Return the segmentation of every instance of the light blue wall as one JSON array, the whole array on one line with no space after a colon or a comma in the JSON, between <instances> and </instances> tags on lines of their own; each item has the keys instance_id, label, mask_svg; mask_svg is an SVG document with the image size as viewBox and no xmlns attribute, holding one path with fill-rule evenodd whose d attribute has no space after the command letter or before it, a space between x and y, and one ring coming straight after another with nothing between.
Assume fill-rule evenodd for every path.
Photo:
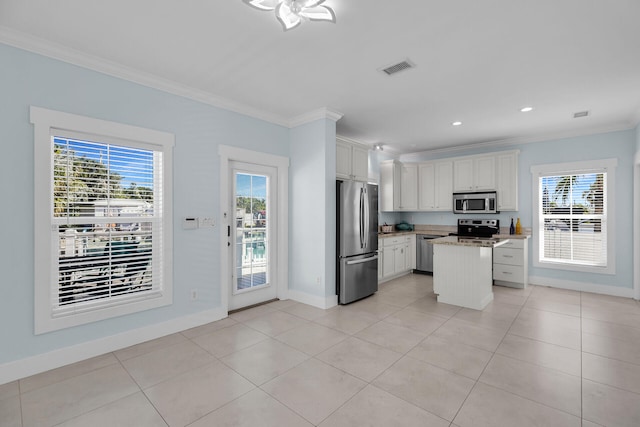
<instances>
[{"instance_id":1,"label":"light blue wall","mask_svg":"<svg viewBox=\"0 0 640 427\"><path fill-rule=\"evenodd\" d=\"M218 146L224 144L289 157L289 129L132 83L0 44L0 127L2 131L0 165L2 240L0 247L0 283L3 294L0 304L0 364L199 312L220 307L219 229L181 230L181 218L187 216L219 216L219 167ZM33 231L34 167L33 129L29 121L30 105L175 133L174 169L174 304L166 307L37 336L33 335L34 239ZM189 292L193 287L199 289L200 301L189 302Z\"/></svg>"},{"instance_id":2,"label":"light blue wall","mask_svg":"<svg viewBox=\"0 0 640 427\"><path fill-rule=\"evenodd\" d=\"M291 166L290 194L291 230L290 243L289 286L291 290L303 292L310 295L323 298L335 293L335 130L335 122L328 120L319 120L291 129L291 143L290 150Z\"/></svg>"},{"instance_id":3,"label":"light blue wall","mask_svg":"<svg viewBox=\"0 0 640 427\"><path fill-rule=\"evenodd\" d=\"M498 215L484 215L493 218L499 218L502 226L508 226L511 217L520 217L523 227L531 227L532 219L532 177L530 168L534 165L614 158L618 159L618 166L616 170L615 209L615 223L616 275L590 274L538 268L533 267L532 260L533 254L530 250L529 271L530 276L570 281L580 281L588 283L629 288L633 287L632 237L633 199L633 160L636 147L640 142L637 130L623 131L540 142L489 149L478 149L456 152L452 154L439 154L435 156L423 153L401 156L400 160L404 162L422 161L440 158L460 156L515 149L520 150L518 175L519 183L519 212L504 212ZM409 223L424 224L455 225L460 216L449 213L404 213L401 217Z\"/></svg>"}]
</instances>

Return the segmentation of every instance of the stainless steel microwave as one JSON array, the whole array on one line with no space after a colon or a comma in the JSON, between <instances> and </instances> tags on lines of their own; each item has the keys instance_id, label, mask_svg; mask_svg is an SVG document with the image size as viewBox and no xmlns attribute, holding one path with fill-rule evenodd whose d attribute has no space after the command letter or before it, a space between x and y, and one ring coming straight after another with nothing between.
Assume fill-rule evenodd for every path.
<instances>
[{"instance_id":1,"label":"stainless steel microwave","mask_svg":"<svg viewBox=\"0 0 640 427\"><path fill-rule=\"evenodd\" d=\"M453 212L459 214L474 213L472 214L485 213L498 213L497 208L497 192L474 192L470 193L466 193L453 193Z\"/></svg>"}]
</instances>

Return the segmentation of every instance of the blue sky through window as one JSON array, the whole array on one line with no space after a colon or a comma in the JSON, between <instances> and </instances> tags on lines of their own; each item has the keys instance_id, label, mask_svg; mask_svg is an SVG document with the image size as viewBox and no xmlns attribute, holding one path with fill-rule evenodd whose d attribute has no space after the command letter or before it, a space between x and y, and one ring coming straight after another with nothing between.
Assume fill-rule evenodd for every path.
<instances>
[{"instance_id":1,"label":"blue sky through window","mask_svg":"<svg viewBox=\"0 0 640 427\"><path fill-rule=\"evenodd\" d=\"M548 197L548 201L558 206L563 206L580 205L589 206L589 202L586 197L589 191L596 180L598 174L582 174L578 175L550 176L541 178L542 188L544 192L548 192L548 196L543 194L543 197ZM571 182L570 191L568 189L563 191L563 183L570 181L570 177L576 178Z\"/></svg>"},{"instance_id":2,"label":"blue sky through window","mask_svg":"<svg viewBox=\"0 0 640 427\"><path fill-rule=\"evenodd\" d=\"M77 157L84 157L99 162L109 169L110 172L120 175L122 188L129 188L133 182L139 187L153 188L153 151L132 148L96 142L82 141L58 137L54 137L54 144L62 148L66 147L75 153Z\"/></svg>"},{"instance_id":3,"label":"blue sky through window","mask_svg":"<svg viewBox=\"0 0 640 427\"><path fill-rule=\"evenodd\" d=\"M266 176L245 174L238 173L236 176L236 195L242 197L252 197L260 199L266 199Z\"/></svg>"}]
</instances>

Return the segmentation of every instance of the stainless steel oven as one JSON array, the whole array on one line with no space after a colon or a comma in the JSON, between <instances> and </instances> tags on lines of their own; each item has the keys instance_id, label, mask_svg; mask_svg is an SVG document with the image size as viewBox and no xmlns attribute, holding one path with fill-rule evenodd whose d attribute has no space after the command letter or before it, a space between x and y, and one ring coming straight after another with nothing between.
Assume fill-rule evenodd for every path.
<instances>
[{"instance_id":1,"label":"stainless steel oven","mask_svg":"<svg viewBox=\"0 0 640 427\"><path fill-rule=\"evenodd\" d=\"M472 193L453 193L453 212L459 214L498 213L497 208L497 192L474 192Z\"/></svg>"}]
</instances>

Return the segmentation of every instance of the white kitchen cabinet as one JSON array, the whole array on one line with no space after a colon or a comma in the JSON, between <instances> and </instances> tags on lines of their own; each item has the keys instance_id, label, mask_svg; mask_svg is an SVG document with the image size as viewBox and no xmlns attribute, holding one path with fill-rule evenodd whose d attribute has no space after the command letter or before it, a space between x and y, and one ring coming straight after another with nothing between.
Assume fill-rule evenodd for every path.
<instances>
[{"instance_id":1,"label":"white kitchen cabinet","mask_svg":"<svg viewBox=\"0 0 640 427\"><path fill-rule=\"evenodd\" d=\"M395 247L394 254L394 274L402 273L406 271L406 247L403 243Z\"/></svg>"},{"instance_id":2,"label":"white kitchen cabinet","mask_svg":"<svg viewBox=\"0 0 640 427\"><path fill-rule=\"evenodd\" d=\"M400 195L400 203L399 210L405 210L414 211L418 209L418 164L401 164Z\"/></svg>"},{"instance_id":3,"label":"white kitchen cabinet","mask_svg":"<svg viewBox=\"0 0 640 427\"><path fill-rule=\"evenodd\" d=\"M416 235L406 235L405 238L405 271L411 271L416 269Z\"/></svg>"},{"instance_id":4,"label":"white kitchen cabinet","mask_svg":"<svg viewBox=\"0 0 640 427\"><path fill-rule=\"evenodd\" d=\"M453 184L454 192L496 190L496 176L495 155L483 156L471 156L454 160L454 173Z\"/></svg>"},{"instance_id":5,"label":"white kitchen cabinet","mask_svg":"<svg viewBox=\"0 0 640 427\"><path fill-rule=\"evenodd\" d=\"M403 164L394 160L380 162L380 178L379 189L380 211L416 211L418 207L418 164Z\"/></svg>"},{"instance_id":6,"label":"white kitchen cabinet","mask_svg":"<svg viewBox=\"0 0 640 427\"><path fill-rule=\"evenodd\" d=\"M383 262L384 258L383 247L383 241L382 239L378 239L378 273L377 275L378 281L382 281L381 280L383 276Z\"/></svg>"},{"instance_id":7,"label":"white kitchen cabinet","mask_svg":"<svg viewBox=\"0 0 640 427\"><path fill-rule=\"evenodd\" d=\"M339 139L336 139L336 177L342 179L361 181L366 182L368 179L368 148L364 146Z\"/></svg>"},{"instance_id":8,"label":"white kitchen cabinet","mask_svg":"<svg viewBox=\"0 0 640 427\"><path fill-rule=\"evenodd\" d=\"M453 175L453 161L436 161L418 164L418 180L419 198L418 209L421 211L452 211Z\"/></svg>"},{"instance_id":9,"label":"white kitchen cabinet","mask_svg":"<svg viewBox=\"0 0 640 427\"><path fill-rule=\"evenodd\" d=\"M497 206L499 211L518 211L518 151L512 151L510 152L501 153L496 156L496 178Z\"/></svg>"},{"instance_id":10,"label":"white kitchen cabinet","mask_svg":"<svg viewBox=\"0 0 640 427\"><path fill-rule=\"evenodd\" d=\"M435 169L435 162L430 162L428 163L423 163L419 164L418 169L419 206L419 210L424 211L430 211L435 210L435 185L436 180Z\"/></svg>"},{"instance_id":11,"label":"white kitchen cabinet","mask_svg":"<svg viewBox=\"0 0 640 427\"><path fill-rule=\"evenodd\" d=\"M379 248L382 254L382 261L379 261L379 266L381 266L382 272L379 271L379 280L387 280L408 273L411 269L415 268L415 235L403 235L399 236L379 238Z\"/></svg>"},{"instance_id":12,"label":"white kitchen cabinet","mask_svg":"<svg viewBox=\"0 0 640 427\"><path fill-rule=\"evenodd\" d=\"M517 238L519 239L512 239L500 246L493 249L493 274L494 284L499 285L518 288L525 288L528 284L528 239Z\"/></svg>"},{"instance_id":13,"label":"white kitchen cabinet","mask_svg":"<svg viewBox=\"0 0 640 427\"><path fill-rule=\"evenodd\" d=\"M382 279L386 279L395 276L395 246L393 247L383 247L382 251L383 253L382 278Z\"/></svg>"},{"instance_id":14,"label":"white kitchen cabinet","mask_svg":"<svg viewBox=\"0 0 640 427\"><path fill-rule=\"evenodd\" d=\"M473 158L462 158L454 161L454 191L457 192L470 191L474 191L473 172Z\"/></svg>"},{"instance_id":15,"label":"white kitchen cabinet","mask_svg":"<svg viewBox=\"0 0 640 427\"><path fill-rule=\"evenodd\" d=\"M396 162L392 160L387 161L380 162L379 202L380 211L394 211L399 204L399 193L395 187L400 185L396 183L397 179L396 176Z\"/></svg>"},{"instance_id":16,"label":"white kitchen cabinet","mask_svg":"<svg viewBox=\"0 0 640 427\"><path fill-rule=\"evenodd\" d=\"M495 190L496 188L496 175L495 156L486 156L474 157L474 177L475 187L474 191Z\"/></svg>"},{"instance_id":17,"label":"white kitchen cabinet","mask_svg":"<svg viewBox=\"0 0 640 427\"><path fill-rule=\"evenodd\" d=\"M497 191L498 211L518 211L518 150L493 153L489 155L480 155L446 159L419 163L404 163L394 160L380 162L380 211L452 211L452 193L456 192Z\"/></svg>"}]
</instances>

